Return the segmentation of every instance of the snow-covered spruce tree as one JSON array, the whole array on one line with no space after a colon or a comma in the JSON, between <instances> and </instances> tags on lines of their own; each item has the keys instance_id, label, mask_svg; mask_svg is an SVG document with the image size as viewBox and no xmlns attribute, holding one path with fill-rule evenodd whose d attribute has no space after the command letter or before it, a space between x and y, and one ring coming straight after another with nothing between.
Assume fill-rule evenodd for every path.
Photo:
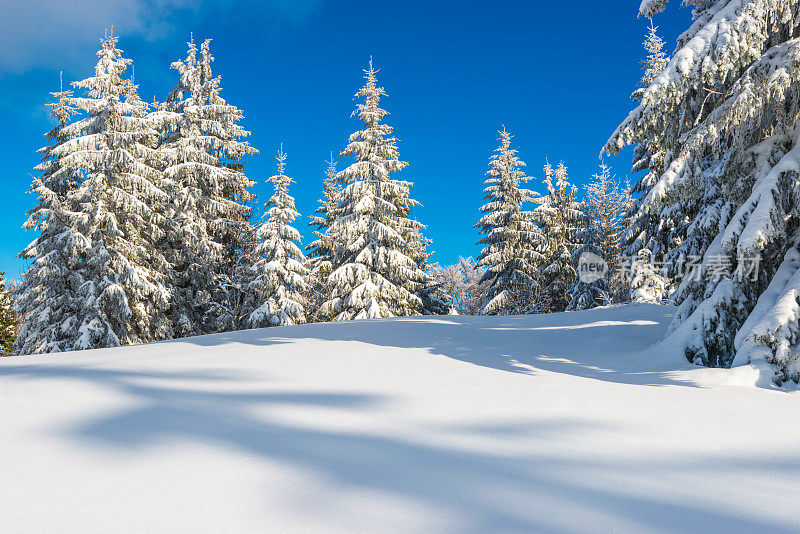
<instances>
[{"instance_id":1,"label":"snow-covered spruce tree","mask_svg":"<svg viewBox=\"0 0 800 534\"><path fill-rule=\"evenodd\" d=\"M202 42L199 59L197 47L191 39L186 58L170 65L178 74L178 81L159 111L150 115L161 132L159 148L170 193L169 214L172 224L165 241L166 255L172 266L169 279L173 292L170 312L176 337L210 333L235 328L238 324L236 303L240 296L235 295L237 274L250 266L236 269L243 255L241 237L252 233L247 221L251 209L246 203L252 199L249 189L254 183L243 174L239 161L243 157L257 152L243 138L250 134L238 124L242 117L242 111L227 103L221 96L220 78L213 76L211 67L210 40Z\"/></svg>"},{"instance_id":2,"label":"snow-covered spruce tree","mask_svg":"<svg viewBox=\"0 0 800 534\"><path fill-rule=\"evenodd\" d=\"M570 301L567 310L579 310L588 309L614 302L616 297L611 274L617 271L622 265L620 239L623 229L623 220L631 205L629 187L623 187L611 177L610 170L605 164L600 164L600 173L594 174L585 191L585 199L582 203L577 240L580 244L574 255L575 264L583 253L591 252L603 259L608 267L605 277L590 283L584 283L578 275L569 293Z\"/></svg>"},{"instance_id":3,"label":"snow-covered spruce tree","mask_svg":"<svg viewBox=\"0 0 800 534\"><path fill-rule=\"evenodd\" d=\"M687 221L686 238L667 253L672 264L682 264L700 255L699 272L683 276L674 298L679 305L671 330L677 331L672 339L690 361L716 367L762 361L774 364L776 382L800 379L797 343L800 330L798 226L800 222L800 43L800 3L795 0L696 0L693 25L678 39L678 46L669 63L642 95L641 102L610 138L605 150L615 152L625 146L657 139L665 160L653 169L656 179L638 209L672 219L678 214ZM652 15L663 7L663 1L642 15Z\"/></svg>"},{"instance_id":4,"label":"snow-covered spruce tree","mask_svg":"<svg viewBox=\"0 0 800 534\"><path fill-rule=\"evenodd\" d=\"M336 215L339 194L341 190L341 183L337 180L336 161L332 154L328 161L323 182L323 197L318 201L319 205L312 216L310 224L317 229L314 232L316 239L306 247L310 271L320 277L327 277L331 271L331 245L329 241L328 231Z\"/></svg>"},{"instance_id":5,"label":"snow-covered spruce tree","mask_svg":"<svg viewBox=\"0 0 800 534\"><path fill-rule=\"evenodd\" d=\"M424 227L409 217L412 207L418 204L410 195L410 182L393 179L390 175L408 165L400 160L392 127L381 122L388 113L380 107L380 98L386 95L385 90L377 85L376 73L371 60L365 72L366 83L356 94L356 98L364 98L353 114L363 122L363 128L350 136L349 143L342 156L354 156L355 162L336 175L343 184L336 217L328 230L333 248L331 256L332 270L327 280L332 294L322 311L335 320L344 320L413 315L418 313L422 302L415 293L426 278L419 266L419 243L409 238Z\"/></svg>"},{"instance_id":6,"label":"snow-covered spruce tree","mask_svg":"<svg viewBox=\"0 0 800 534\"><path fill-rule=\"evenodd\" d=\"M15 343L17 336L18 321L17 316L14 310L14 301L10 291L6 286L5 275L0 271L0 357L7 356L11 356L15 351Z\"/></svg>"},{"instance_id":7,"label":"snow-covered spruce tree","mask_svg":"<svg viewBox=\"0 0 800 534\"><path fill-rule=\"evenodd\" d=\"M534 219L544 232L547 237L542 253L544 257L538 268L537 278L540 282L541 291L539 295L540 304L547 312L561 312L566 310L570 302L569 291L576 277L576 273L573 261L574 255L579 246L578 239L578 226L581 215L580 205L576 200L577 188L569 183L566 168L562 161L554 171L548 162L544 169L544 181L548 194L536 201L540 204L534 211Z\"/></svg>"},{"instance_id":8,"label":"snow-covered spruce tree","mask_svg":"<svg viewBox=\"0 0 800 534\"><path fill-rule=\"evenodd\" d=\"M16 310L22 322L15 351L21 354L46 353L70 350L73 344L78 312L83 304L78 292L84 281L76 271L90 244L78 228L80 214L73 210L68 200L69 195L83 179L83 172L79 164L74 163L71 155L77 148L69 134L63 130L78 111L66 101L72 96L72 91L64 91L62 82L61 90L52 94L56 101L51 105L51 113L57 124L46 135L51 144L39 150L43 161L36 167L37 175L29 191L38 197L38 204L28 212L29 217L22 228L40 231L39 236L20 254L20 258L33 260L17 291Z\"/></svg>"},{"instance_id":9,"label":"snow-covered spruce tree","mask_svg":"<svg viewBox=\"0 0 800 534\"><path fill-rule=\"evenodd\" d=\"M533 220L533 212L522 210L525 202L536 202L536 196L534 192L520 186L530 180L521 169L526 165L517 155L517 149L511 149L511 134L503 127L499 132L500 145L491 157L484 189L486 203L480 209L483 215L475 226L483 236L477 243L485 246L478 257L478 265L486 268L481 281L490 283L480 313L486 315L525 313L529 304L524 297L538 283L534 273L543 259L540 251L544 238L540 229Z\"/></svg>"},{"instance_id":10,"label":"snow-covered spruce tree","mask_svg":"<svg viewBox=\"0 0 800 534\"><path fill-rule=\"evenodd\" d=\"M162 191L163 175L154 168L159 162L156 148L157 134L146 119L147 105L139 99L133 81L122 77L132 60L122 57L122 51L116 48L117 37L112 34L103 39L94 76L72 84L85 92L86 96L68 98L70 104L89 115L63 129L73 139L62 148L69 153L69 164L76 165L86 174L79 187L69 193L68 201L80 215L78 228L90 244L76 270L83 281L78 291L83 306L73 327L76 337L73 348L84 349L147 342L170 338L171 331L166 312L170 295L164 284L167 263L156 245L163 240L164 216L168 196Z\"/></svg>"},{"instance_id":11,"label":"snow-covered spruce tree","mask_svg":"<svg viewBox=\"0 0 800 534\"><path fill-rule=\"evenodd\" d=\"M171 333L166 313L170 294L162 282L167 263L156 246L163 238L166 195L161 189L162 175L153 166L158 155L155 150L156 134L145 118L147 107L138 97L133 82L122 77L131 60L122 57L113 35L107 35L102 41L94 76L71 85L86 92L84 97L69 97L65 99L67 105L83 111L88 115L62 128L58 135L64 142L49 150L50 161L61 168L50 179L82 176L79 186L67 192L59 214L70 214L62 223L70 230L58 235L53 246L65 245L68 269L53 273L58 285L75 291L74 299L70 294L69 316L59 323L58 332L51 330L45 343L28 342L35 328L24 327L20 351L72 350L116 346L170 338ZM41 259L41 250L35 245L23 254ZM28 304L23 294L20 307L24 309ZM41 313L28 320L39 321L44 317Z\"/></svg>"},{"instance_id":12,"label":"snow-covered spruce tree","mask_svg":"<svg viewBox=\"0 0 800 534\"><path fill-rule=\"evenodd\" d=\"M278 173L269 179L275 190L266 205L266 220L258 229L256 233L259 243L255 251L256 260L251 269L253 278L249 286L250 293L248 298L252 300L254 310L248 315L248 325L253 328L299 324L306 323L304 300L303 294L307 288L305 278L308 273L305 263L305 257L297 244L300 240L300 233L290 224L300 216L295 207L295 200L288 194L288 189L293 180L285 174L286 157L282 145L276 159Z\"/></svg>"},{"instance_id":13,"label":"snow-covered spruce tree","mask_svg":"<svg viewBox=\"0 0 800 534\"><path fill-rule=\"evenodd\" d=\"M323 305L328 300L327 281L328 277L332 271L331 256L332 247L330 241L329 229L335 217L338 204L338 196L341 189L341 184L337 179L336 162L332 152L327 163L323 185L323 197L318 201L319 205L310 219L310 224L317 229L313 232L316 237L306 248L307 252L307 267L309 271L307 278L306 302L307 306L307 318L309 322L322 322L328 319L322 312Z\"/></svg>"},{"instance_id":14,"label":"snow-covered spruce tree","mask_svg":"<svg viewBox=\"0 0 800 534\"><path fill-rule=\"evenodd\" d=\"M255 183L247 179L237 182L230 182L223 190L223 198L239 206L229 214L216 219L215 224L218 228L217 239L222 245L222 257L220 263L221 289L213 299L214 303L222 303L222 314L216 323L218 331L227 331L239 329L247 318L247 310L245 306L250 279L250 267L255 261L255 250L258 245L256 232L252 222L254 217L253 205L257 202L257 197L248 189ZM200 64L204 77L209 80L209 101L216 106L222 106L228 114L224 122L228 129L226 136L218 135L223 139L238 139L251 135L237 123L243 118L243 112L226 102L221 96L221 80L219 76L212 78L211 64L214 60L210 53L210 40L206 40L201 46ZM241 158L258 152L243 141L236 145L231 144L219 154L221 164L228 169L244 174L246 164Z\"/></svg>"}]
</instances>

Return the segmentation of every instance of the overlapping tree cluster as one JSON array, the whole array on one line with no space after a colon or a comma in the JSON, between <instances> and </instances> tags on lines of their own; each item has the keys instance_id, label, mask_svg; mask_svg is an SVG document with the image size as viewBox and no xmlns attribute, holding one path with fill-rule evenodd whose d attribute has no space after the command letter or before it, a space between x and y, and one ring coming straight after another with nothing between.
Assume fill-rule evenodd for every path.
<instances>
[{"instance_id":1,"label":"overlapping tree cluster","mask_svg":"<svg viewBox=\"0 0 800 534\"><path fill-rule=\"evenodd\" d=\"M24 226L40 233L21 255L32 262L17 293L16 307L22 321L15 352L29 354L116 346L252 327L299 324L311 320L341 320L409 315L421 312L429 241L421 235L424 227L412 217L411 183L390 176L407 164L401 161L391 127L381 122L387 114L379 105L385 90L378 86L371 60L355 114L364 127L352 135L343 156L352 156L353 163L337 174L333 157L324 188L324 198L313 220L317 236L306 259L299 246L300 235L292 224L299 216L288 190L293 180L286 175L286 154L280 149L276 175L269 179L274 189L261 222L255 222L252 182L245 173L245 157L256 153L240 123L244 113L223 98L220 77L213 74L209 39L197 47L192 39L185 59L171 64L178 81L163 103L144 104L132 79L126 76L131 60L124 57L113 34L104 36L93 76L53 93L52 115L56 119L31 188L39 200Z\"/></svg>"},{"instance_id":2,"label":"overlapping tree cluster","mask_svg":"<svg viewBox=\"0 0 800 534\"><path fill-rule=\"evenodd\" d=\"M569 182L566 166L561 162L555 169L549 164L545 164L543 183L546 194L540 195L523 186L532 179L524 173L525 163L519 158L517 149L511 148L512 135L503 128L500 132L500 145L491 158L486 180L485 203L481 208L482 216L476 226L483 237L478 243L485 246L474 265L467 258L454 268L437 270L434 274L447 289L446 294L455 296L452 303L462 313L471 311L488 315L541 313L588 309L597 306L629 301L631 293L625 262L621 255L620 243L625 217L631 205L628 189L613 179L607 166L603 165L586 187L583 200L578 200L576 187ZM584 280L577 271L581 255L591 251L606 268L605 275L595 280ZM480 271L481 278L467 276L469 268ZM659 302L662 295L658 294L647 300ZM471 306L462 305L465 300L474 301Z\"/></svg>"}]
</instances>

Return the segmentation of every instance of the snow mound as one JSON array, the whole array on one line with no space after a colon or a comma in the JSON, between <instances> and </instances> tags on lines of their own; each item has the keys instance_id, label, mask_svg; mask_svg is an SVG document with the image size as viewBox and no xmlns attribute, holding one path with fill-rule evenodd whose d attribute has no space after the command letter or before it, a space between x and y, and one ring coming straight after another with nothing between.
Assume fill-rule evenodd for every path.
<instances>
[{"instance_id":1,"label":"snow mound","mask_svg":"<svg viewBox=\"0 0 800 534\"><path fill-rule=\"evenodd\" d=\"M642 304L562 314L519 317L425 317L272 328L122 348L0 360L0 401L3 407L0 466L1 532L427 532L788 532L800 529L796 505L800 497L798 393L751 386L759 380L756 367L726 371L695 368L659 345L673 310Z\"/></svg>"}]
</instances>

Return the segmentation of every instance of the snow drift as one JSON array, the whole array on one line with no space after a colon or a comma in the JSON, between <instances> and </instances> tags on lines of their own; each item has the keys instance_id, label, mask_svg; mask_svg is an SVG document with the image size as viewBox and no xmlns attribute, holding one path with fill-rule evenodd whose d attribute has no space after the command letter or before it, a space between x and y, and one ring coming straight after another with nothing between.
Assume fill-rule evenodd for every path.
<instances>
[{"instance_id":1,"label":"snow drift","mask_svg":"<svg viewBox=\"0 0 800 534\"><path fill-rule=\"evenodd\" d=\"M753 385L757 372L748 367L729 370L693 368L662 346L647 348L663 336L672 309L658 306L629 306L563 314L519 317L433 317L272 328L115 349L10 358L0 361L0 401L2 405L0 530L4 532L555 532L798 531L800 488L798 393Z\"/></svg>"}]
</instances>

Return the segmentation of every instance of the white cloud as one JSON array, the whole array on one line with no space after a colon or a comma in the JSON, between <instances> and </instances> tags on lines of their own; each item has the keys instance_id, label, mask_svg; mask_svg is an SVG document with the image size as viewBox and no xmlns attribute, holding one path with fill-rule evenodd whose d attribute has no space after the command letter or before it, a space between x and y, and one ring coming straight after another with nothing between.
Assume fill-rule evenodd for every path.
<instances>
[{"instance_id":1,"label":"white cloud","mask_svg":"<svg viewBox=\"0 0 800 534\"><path fill-rule=\"evenodd\" d=\"M114 25L115 33L122 35L141 35L152 40L173 29L176 19L200 18L223 11L227 12L235 5L239 17L242 9L266 11L285 18L302 18L313 12L323 0L249 0L244 2L233 0L0 0L0 72L19 72L38 67L59 67L72 61L76 55L90 45L96 44L106 28Z\"/></svg>"}]
</instances>

